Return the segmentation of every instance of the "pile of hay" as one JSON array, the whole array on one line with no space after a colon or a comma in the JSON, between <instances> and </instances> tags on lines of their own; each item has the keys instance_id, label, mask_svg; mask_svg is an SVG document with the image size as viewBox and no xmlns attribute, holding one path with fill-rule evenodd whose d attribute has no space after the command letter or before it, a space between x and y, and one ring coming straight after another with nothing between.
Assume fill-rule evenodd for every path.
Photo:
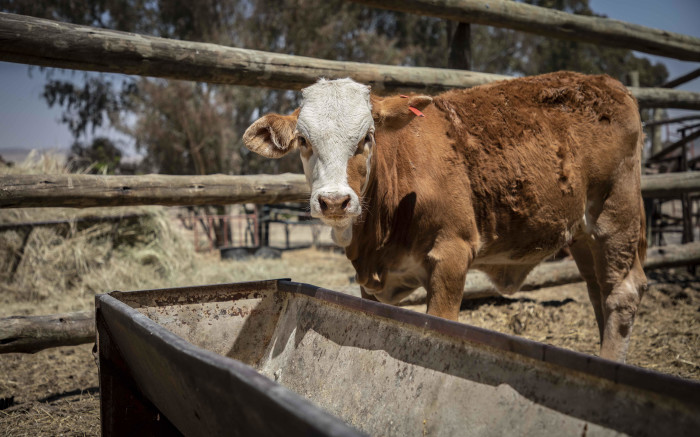
<instances>
[{"instance_id":1,"label":"pile of hay","mask_svg":"<svg viewBox=\"0 0 700 437\"><path fill-rule=\"evenodd\" d=\"M192 268L191 243L175 230L165 208L155 207L133 208L21 208L0 210L0 225L68 220L68 223L4 229L0 232L0 293L5 315L33 314L38 306L42 307L41 313L84 310L93 307L94 295L117 289L133 289L163 286L179 271ZM13 167L0 167L0 173L25 174L37 173L52 174L69 172L59 159L46 155L30 155L25 162ZM98 221L105 217L117 217L109 221ZM97 221L82 221L88 217Z\"/></svg>"},{"instance_id":2,"label":"pile of hay","mask_svg":"<svg viewBox=\"0 0 700 437\"><path fill-rule=\"evenodd\" d=\"M0 224L70 220L67 224L5 230L0 231L0 316L62 313L94 308L94 295L117 290L121 291L256 280L289 277L296 280L330 288L345 288L354 272L345 256L308 250L283 255L281 261L255 258L244 261L220 260L218 252L195 253L192 233L183 228L176 218L176 209L160 207L130 207L126 208L21 208L0 210ZM31 155L25 162L14 167L0 166L0 174L45 174L68 173L67 167L49 155ZM81 222L76 219L108 217L123 217L119 221L99 222Z\"/></svg>"}]
</instances>

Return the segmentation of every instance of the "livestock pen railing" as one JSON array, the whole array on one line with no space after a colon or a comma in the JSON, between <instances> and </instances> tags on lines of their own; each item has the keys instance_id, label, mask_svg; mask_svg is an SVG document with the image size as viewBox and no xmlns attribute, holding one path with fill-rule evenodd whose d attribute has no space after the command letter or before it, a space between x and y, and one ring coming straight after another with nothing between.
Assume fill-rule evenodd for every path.
<instances>
[{"instance_id":1,"label":"livestock pen railing","mask_svg":"<svg viewBox=\"0 0 700 437\"><path fill-rule=\"evenodd\" d=\"M215 83L298 90L315 82L319 77L334 78L351 77L358 81L372 85L374 91L381 93L400 90L439 90L470 87L513 77L460 70L419 67L407 67L335 61L176 40L70 24L0 12L0 39L4 42L0 47L0 60L36 65L105 72L129 74ZM637 99L641 107L700 109L700 93L661 88L631 87L630 91ZM692 40L690 45L700 53L700 39L688 37Z\"/></svg>"},{"instance_id":2,"label":"livestock pen railing","mask_svg":"<svg viewBox=\"0 0 700 437\"><path fill-rule=\"evenodd\" d=\"M310 193L305 177L299 174L265 175L230 175L184 176L160 175L128 176L60 175L0 175L0 208L35 207L73 207L77 208L119 206L150 205L179 206L252 203L261 204L307 201ZM685 193L700 192L700 171L642 176L642 196L648 198L660 198L675 197Z\"/></svg>"},{"instance_id":3,"label":"livestock pen railing","mask_svg":"<svg viewBox=\"0 0 700 437\"><path fill-rule=\"evenodd\" d=\"M216 214L197 216L193 213L188 217L193 235L193 245L195 252L211 251L217 248L225 248L230 246L243 247L258 247L259 243L258 238L258 218L256 214L238 214L234 215L222 214ZM223 240L220 246L216 246L216 237L213 232L215 222L219 222L223 224ZM205 244L202 246L200 232L205 238ZM201 224L202 230L199 230L198 223Z\"/></svg>"},{"instance_id":4,"label":"livestock pen railing","mask_svg":"<svg viewBox=\"0 0 700 437\"><path fill-rule=\"evenodd\" d=\"M333 78L348 77L372 85L374 92L383 93L401 90L437 91L452 88L471 87L512 77L461 70L395 66L326 60L154 37L4 13L0 14L0 60L44 66L208 82L296 90L313 83L320 77ZM302 175L256 176L162 176L14 175L0 177L0 207L78 207L157 204L164 205L200 205L246 203L273 203L304 200L310 194ZM700 61L700 39L597 17L584 17L513 2L494 0L488 1L412 0L408 1L357 1L364 4L462 21L504 27L556 37L616 46L680 59ZM0 352L33 352L48 347L92 341L91 313L0 320ZM700 109L700 93L661 88L629 87L641 107ZM665 197L700 191L699 173L645 176L641 182L644 197ZM651 255L646 266L652 268L700 262L700 244L688 244ZM547 278L530 280L528 287L574 280L579 276L572 270L556 279L544 268L539 275ZM471 295L490 292L482 285L471 288Z\"/></svg>"}]
</instances>

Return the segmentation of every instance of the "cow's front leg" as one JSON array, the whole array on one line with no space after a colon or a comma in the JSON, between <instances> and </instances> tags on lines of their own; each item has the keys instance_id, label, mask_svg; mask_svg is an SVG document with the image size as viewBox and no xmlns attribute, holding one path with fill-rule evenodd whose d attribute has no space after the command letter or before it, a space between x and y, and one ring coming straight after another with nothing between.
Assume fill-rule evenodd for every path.
<instances>
[{"instance_id":1,"label":"cow's front leg","mask_svg":"<svg viewBox=\"0 0 700 437\"><path fill-rule=\"evenodd\" d=\"M459 313L467 271L473 255L469 245L460 239L436 244L427 256L427 262L429 266L429 277L427 287L427 314L457 321Z\"/></svg>"}]
</instances>

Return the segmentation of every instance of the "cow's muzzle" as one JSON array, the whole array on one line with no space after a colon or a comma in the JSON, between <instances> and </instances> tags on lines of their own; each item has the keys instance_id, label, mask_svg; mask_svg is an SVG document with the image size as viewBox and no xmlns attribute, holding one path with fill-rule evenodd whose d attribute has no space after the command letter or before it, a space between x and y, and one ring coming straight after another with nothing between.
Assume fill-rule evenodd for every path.
<instances>
[{"instance_id":1,"label":"cow's muzzle","mask_svg":"<svg viewBox=\"0 0 700 437\"><path fill-rule=\"evenodd\" d=\"M359 215L359 209L356 204L358 200L354 200L351 195L342 193L326 193L316 196L315 201L315 205L312 205L312 214L328 224L336 225L340 222L345 222Z\"/></svg>"},{"instance_id":2,"label":"cow's muzzle","mask_svg":"<svg viewBox=\"0 0 700 437\"><path fill-rule=\"evenodd\" d=\"M331 196L319 196L318 201L320 209L324 217L332 219L339 219L344 218L347 214L351 199L350 195L333 195Z\"/></svg>"}]
</instances>

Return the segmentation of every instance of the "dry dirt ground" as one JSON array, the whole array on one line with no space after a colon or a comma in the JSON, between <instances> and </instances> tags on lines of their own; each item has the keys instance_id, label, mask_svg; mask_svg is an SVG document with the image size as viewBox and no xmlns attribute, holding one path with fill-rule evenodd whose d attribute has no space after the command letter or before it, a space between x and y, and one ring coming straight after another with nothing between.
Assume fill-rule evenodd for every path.
<instances>
[{"instance_id":1,"label":"dry dirt ground","mask_svg":"<svg viewBox=\"0 0 700 437\"><path fill-rule=\"evenodd\" d=\"M12 354L0 355L0 436L77 435L99 435L99 395L97 369L91 345L46 350L33 355ZM650 289L644 297L631 342L628 363L685 378L700 380L700 278L683 268L649 272ZM509 297L484 299L464 302L460 316L461 322L521 336L586 353L596 353L598 338L597 329L584 285L579 283L559 287L519 293ZM185 263L188 269L194 269L197 274L186 271L162 278L162 287L282 277L335 289L348 289L353 269L342 254L307 249L284 253L281 260L220 261L217 254L199 255ZM43 314L89 308L92 296L82 294L70 306L58 305L52 296L32 301L31 314ZM29 312L27 301L13 303L15 294L0 289L3 304L0 308L0 317ZM121 289L133 289L134 278L125 278ZM143 288L153 287L153 281L145 282ZM415 311L425 311L424 306L414 306ZM131 269L121 274L128 275Z\"/></svg>"}]
</instances>

